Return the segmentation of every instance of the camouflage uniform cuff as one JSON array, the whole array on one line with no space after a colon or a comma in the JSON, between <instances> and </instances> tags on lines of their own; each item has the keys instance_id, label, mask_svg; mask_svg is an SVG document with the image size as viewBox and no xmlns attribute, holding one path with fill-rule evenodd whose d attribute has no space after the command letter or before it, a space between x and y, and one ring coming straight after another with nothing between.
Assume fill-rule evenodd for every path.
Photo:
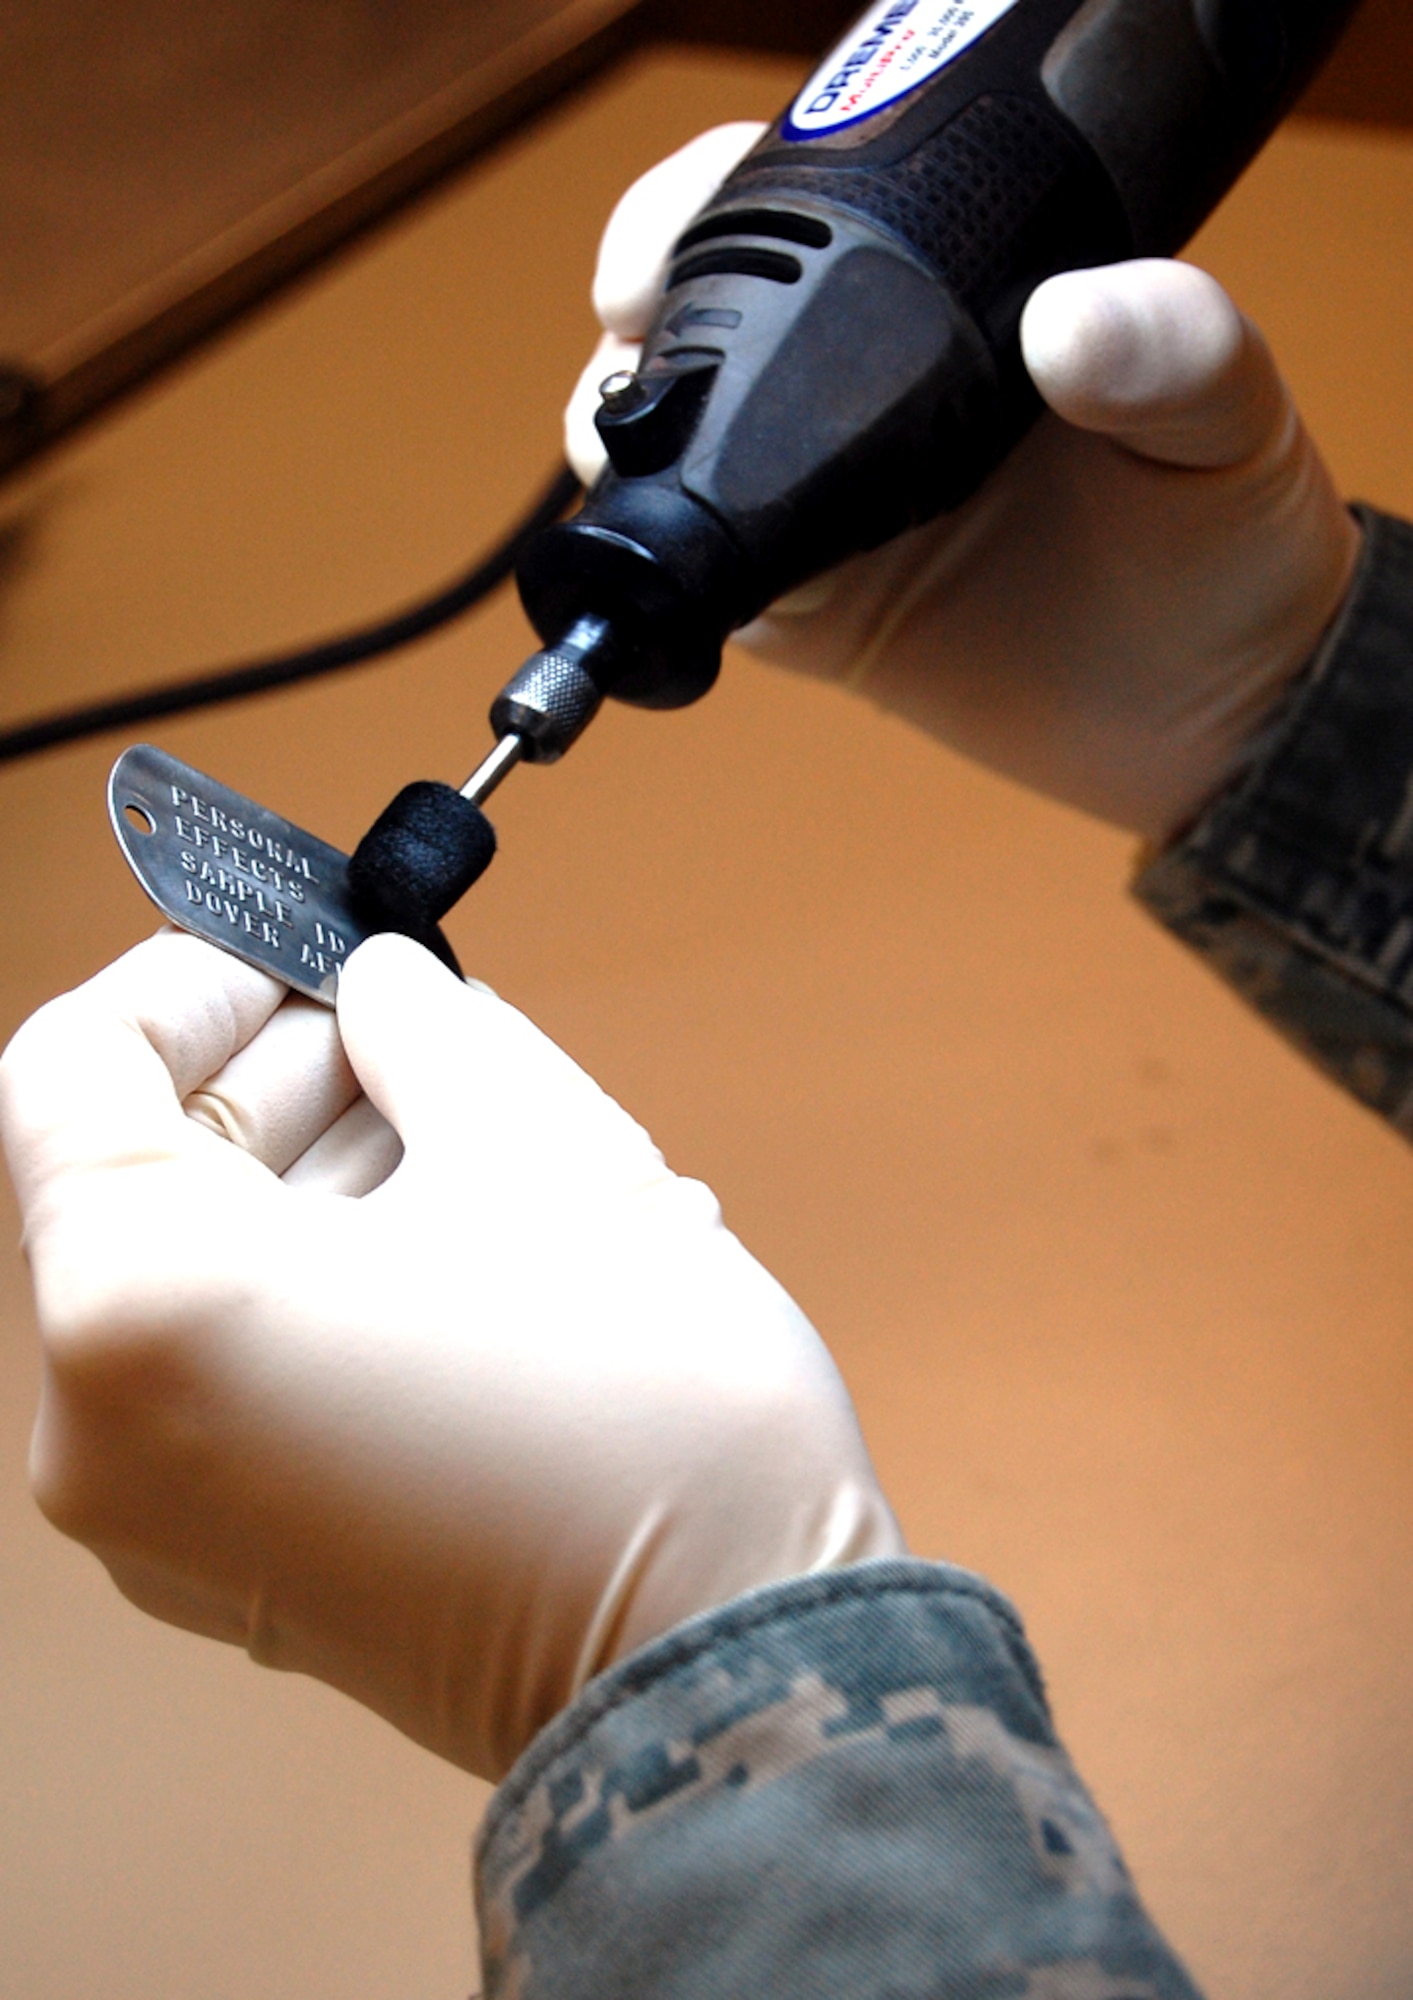
<instances>
[{"instance_id":1,"label":"camouflage uniform cuff","mask_svg":"<svg viewBox=\"0 0 1413 2000\"><path fill-rule=\"evenodd\" d=\"M1195 2000L1194 1990L1143 1912L1110 1835L1054 1736L1038 1670L1013 1609L977 1577L949 1567L905 1559L865 1563L757 1591L666 1636L598 1679L531 1746L492 1803L481 1835L477 1879L487 2000L721 2000L724 1995L767 1992L773 2000L855 2000L883 1994L1064 1994L1067 2000Z\"/></svg>"},{"instance_id":2,"label":"camouflage uniform cuff","mask_svg":"<svg viewBox=\"0 0 1413 2000\"><path fill-rule=\"evenodd\" d=\"M1316 659L1260 739L1244 772L1173 845L1141 869L1133 888L1139 900L1309 1057L1388 1121L1413 1137L1413 527L1359 507L1365 543L1349 598Z\"/></svg>"}]
</instances>

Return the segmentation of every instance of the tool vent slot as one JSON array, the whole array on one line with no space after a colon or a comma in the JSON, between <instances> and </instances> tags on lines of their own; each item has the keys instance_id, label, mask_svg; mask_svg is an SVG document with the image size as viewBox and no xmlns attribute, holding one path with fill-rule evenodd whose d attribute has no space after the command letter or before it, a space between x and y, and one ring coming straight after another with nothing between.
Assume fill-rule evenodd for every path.
<instances>
[{"instance_id":1,"label":"tool vent slot","mask_svg":"<svg viewBox=\"0 0 1413 2000\"><path fill-rule=\"evenodd\" d=\"M749 275L788 285L798 282L804 273L798 258L783 252L743 245L731 245L697 252L682 259L672 269L668 280L670 288L710 275L727 274Z\"/></svg>"},{"instance_id":2,"label":"tool vent slot","mask_svg":"<svg viewBox=\"0 0 1413 2000\"><path fill-rule=\"evenodd\" d=\"M723 211L708 216L688 229L675 244L674 255L679 256L700 244L720 237L745 235L772 238L818 249L827 248L833 240L833 232L827 222L810 216L772 208L746 208Z\"/></svg>"},{"instance_id":3,"label":"tool vent slot","mask_svg":"<svg viewBox=\"0 0 1413 2000\"><path fill-rule=\"evenodd\" d=\"M955 292L996 339L1009 339L1024 302L1044 273L1111 262L1133 254L1131 234L1117 197L1087 151L1060 118L1029 98L1000 93L979 97L890 168L814 164L818 156L798 159L785 168L744 166L736 170L741 195L765 205L810 196L853 211L898 236Z\"/></svg>"}]
</instances>

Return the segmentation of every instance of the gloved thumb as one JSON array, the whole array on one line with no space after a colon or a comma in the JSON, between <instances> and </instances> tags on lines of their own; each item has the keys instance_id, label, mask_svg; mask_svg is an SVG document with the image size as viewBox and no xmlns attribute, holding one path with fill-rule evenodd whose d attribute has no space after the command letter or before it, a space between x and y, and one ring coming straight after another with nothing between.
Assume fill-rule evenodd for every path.
<instances>
[{"instance_id":1,"label":"gloved thumb","mask_svg":"<svg viewBox=\"0 0 1413 2000\"><path fill-rule=\"evenodd\" d=\"M1102 433L1138 454L1174 466L1212 469L1240 464L1285 437L1294 419L1293 406L1262 335L1242 315L1215 279L1192 266L1167 260L1149 259L1059 275L1039 287L1026 306L1021 329L1025 365L1051 409L1081 429Z\"/></svg>"},{"instance_id":2,"label":"gloved thumb","mask_svg":"<svg viewBox=\"0 0 1413 2000\"><path fill-rule=\"evenodd\" d=\"M388 1186L416 1186L421 1199L434 1199L439 1188L453 1201L524 1207L524 1200L569 1187L588 1205L672 1178L651 1138L579 1066L520 1013L485 990L464 984L421 947L392 933L371 938L353 953L339 976L338 1021L345 1052L364 1090L402 1139L405 1157Z\"/></svg>"}]
</instances>

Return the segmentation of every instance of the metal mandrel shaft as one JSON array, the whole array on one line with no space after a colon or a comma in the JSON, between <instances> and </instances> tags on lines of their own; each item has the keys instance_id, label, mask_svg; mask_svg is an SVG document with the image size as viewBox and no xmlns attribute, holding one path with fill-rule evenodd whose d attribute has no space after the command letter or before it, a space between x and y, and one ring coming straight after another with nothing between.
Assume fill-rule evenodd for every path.
<instances>
[{"instance_id":1,"label":"metal mandrel shaft","mask_svg":"<svg viewBox=\"0 0 1413 2000\"><path fill-rule=\"evenodd\" d=\"M523 736L512 731L500 737L494 747L475 769L460 790L461 796L474 805L481 806L522 758L525 747Z\"/></svg>"}]
</instances>

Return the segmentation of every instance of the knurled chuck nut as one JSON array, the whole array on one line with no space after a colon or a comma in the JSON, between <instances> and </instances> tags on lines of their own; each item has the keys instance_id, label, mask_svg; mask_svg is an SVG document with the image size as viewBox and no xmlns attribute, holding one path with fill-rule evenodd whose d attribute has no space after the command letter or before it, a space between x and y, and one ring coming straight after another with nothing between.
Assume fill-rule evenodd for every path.
<instances>
[{"instance_id":1,"label":"knurled chuck nut","mask_svg":"<svg viewBox=\"0 0 1413 2000\"><path fill-rule=\"evenodd\" d=\"M532 656L497 696L490 713L491 727L498 738L512 732L522 737L526 762L553 762L563 755L596 714L603 698L596 684L573 656L551 647Z\"/></svg>"}]
</instances>

